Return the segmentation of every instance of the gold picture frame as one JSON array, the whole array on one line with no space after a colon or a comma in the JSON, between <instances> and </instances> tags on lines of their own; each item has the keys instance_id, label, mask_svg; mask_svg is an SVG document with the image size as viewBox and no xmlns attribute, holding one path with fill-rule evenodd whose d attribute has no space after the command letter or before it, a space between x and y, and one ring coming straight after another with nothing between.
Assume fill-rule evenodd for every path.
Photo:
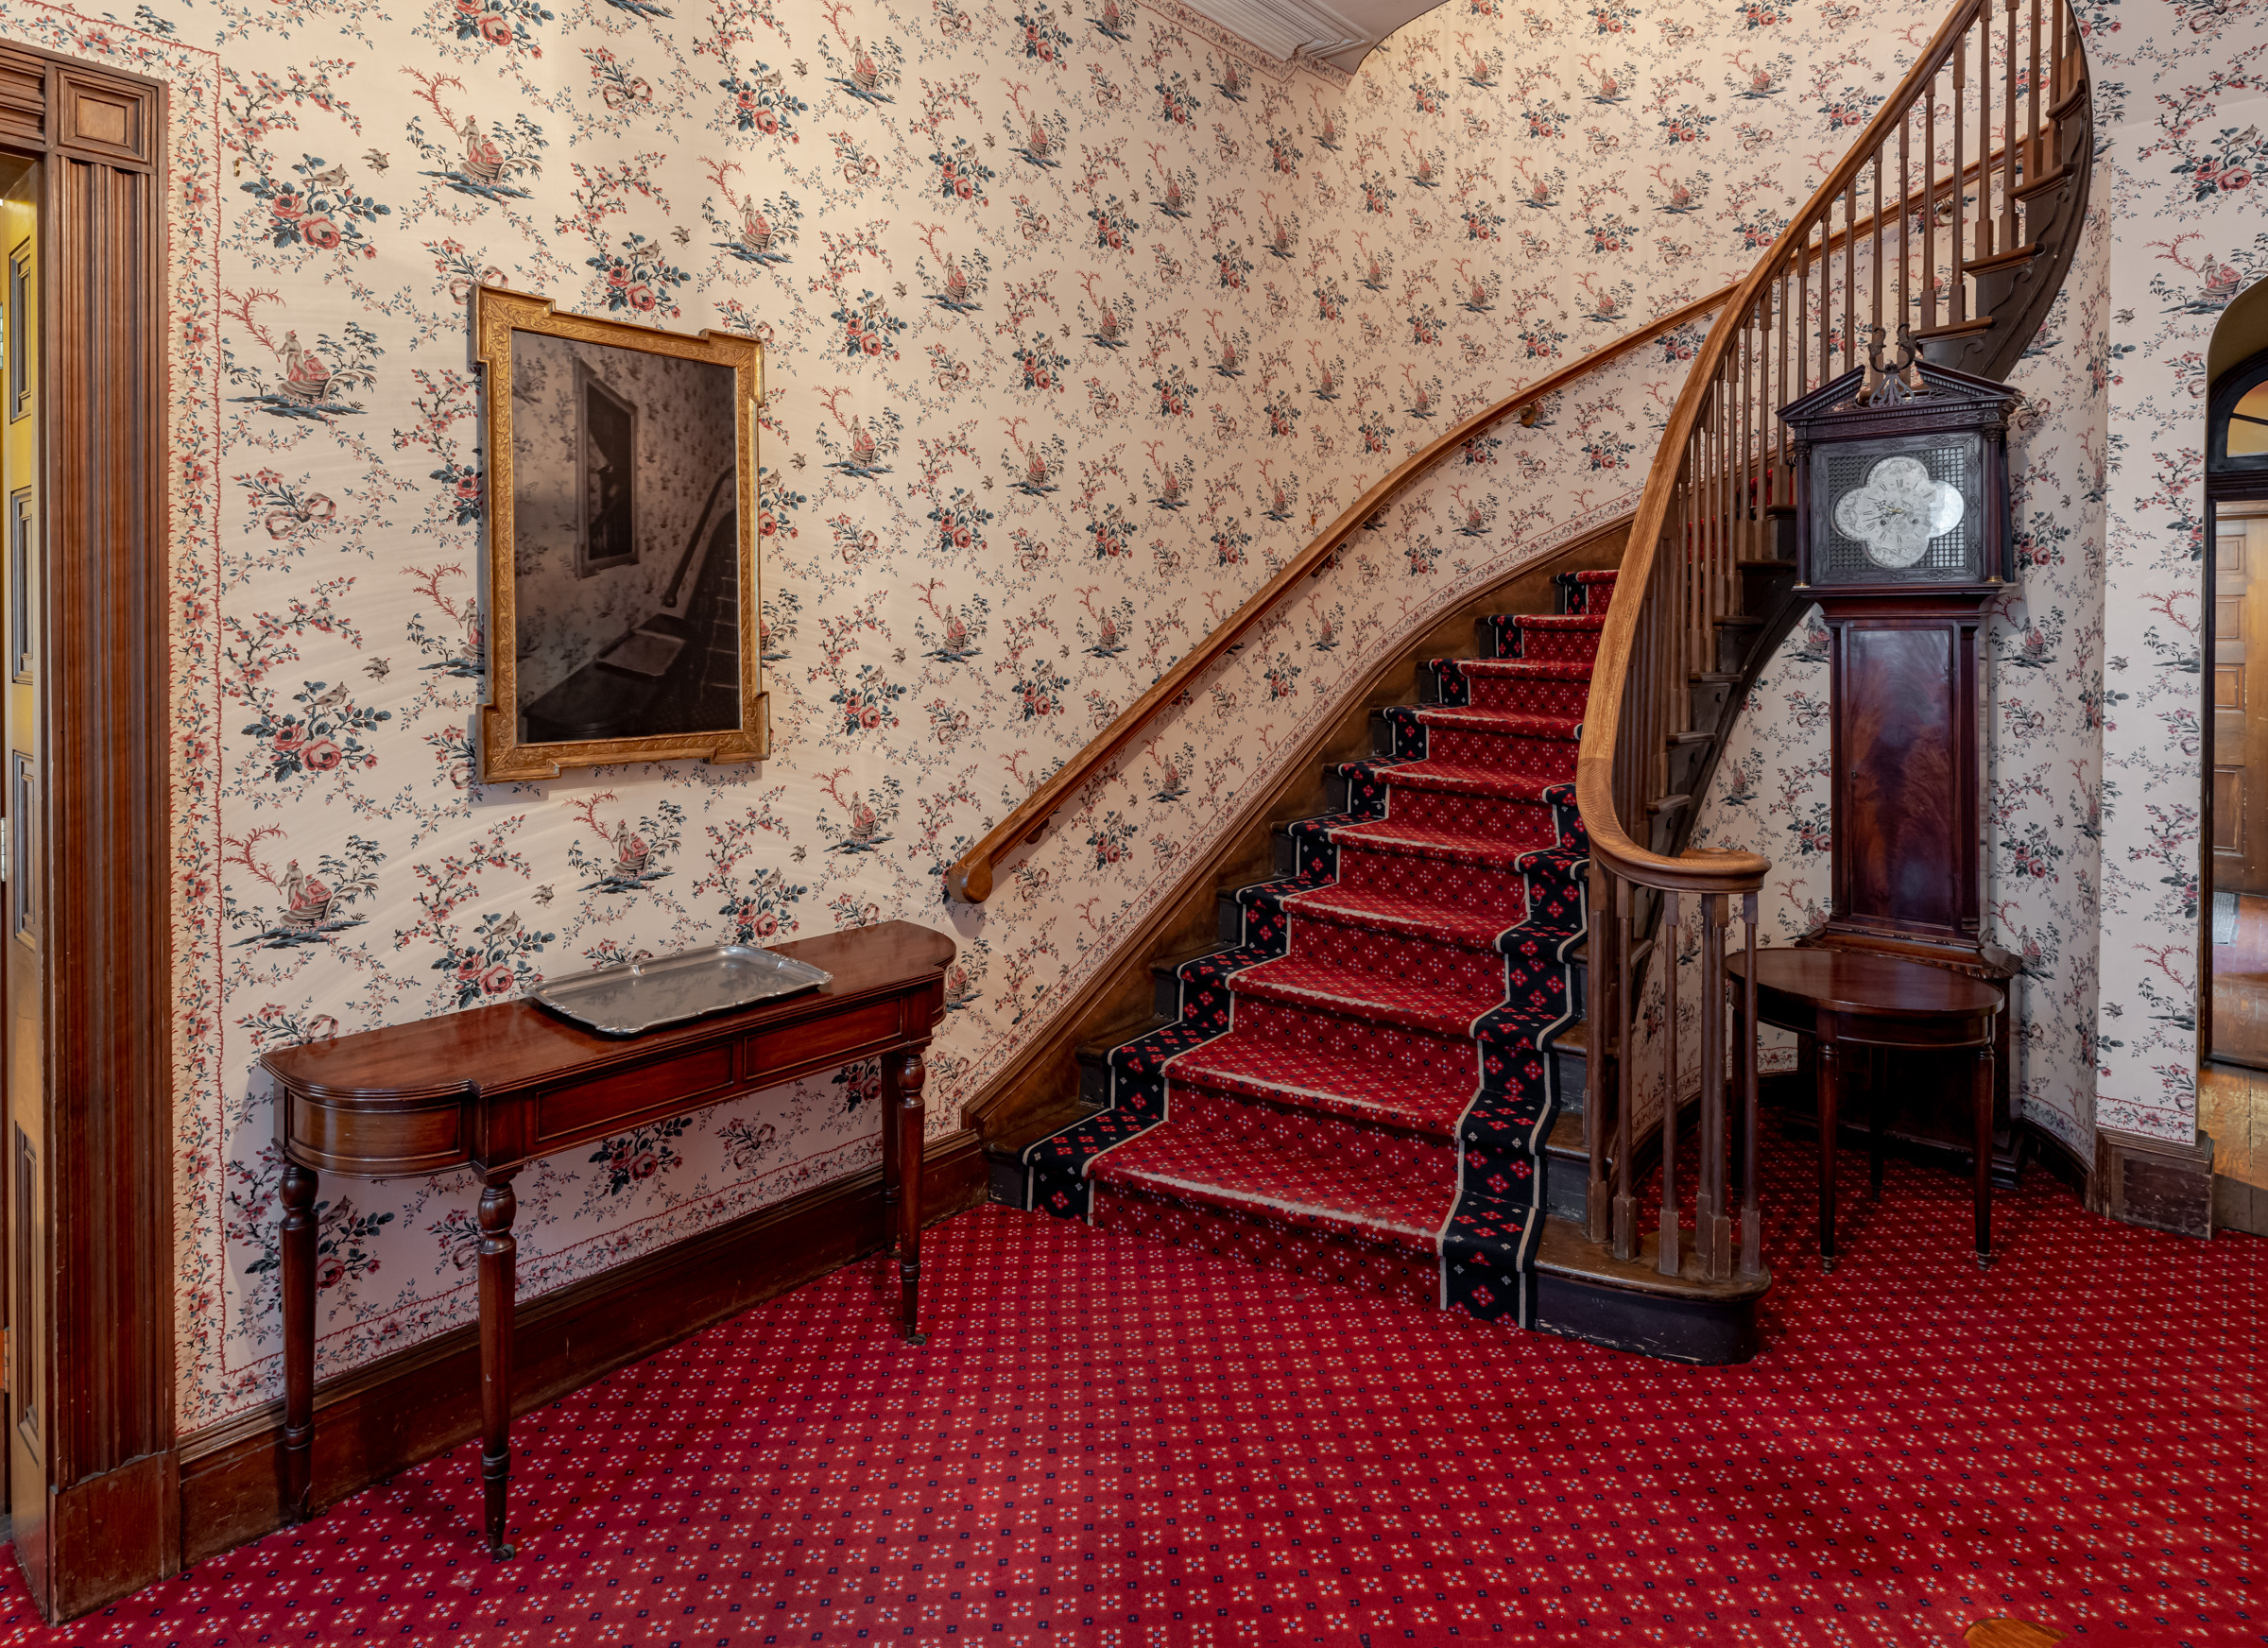
<instances>
[{"instance_id":1,"label":"gold picture frame","mask_svg":"<svg viewBox=\"0 0 2268 1648\"><path fill-rule=\"evenodd\" d=\"M769 717L760 653L756 415L763 402L763 349L754 338L705 330L696 338L556 310L553 300L484 284L474 297L475 356L485 386L488 700L481 712L481 781L548 780L569 767L682 758L735 764L769 756Z\"/></svg>"}]
</instances>

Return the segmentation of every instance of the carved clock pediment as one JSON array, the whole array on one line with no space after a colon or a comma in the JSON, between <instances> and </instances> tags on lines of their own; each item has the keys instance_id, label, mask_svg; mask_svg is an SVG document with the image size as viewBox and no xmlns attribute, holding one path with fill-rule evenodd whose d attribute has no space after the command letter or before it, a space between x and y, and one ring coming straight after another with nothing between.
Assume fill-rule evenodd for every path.
<instances>
[{"instance_id":1,"label":"carved clock pediment","mask_svg":"<svg viewBox=\"0 0 2268 1648\"><path fill-rule=\"evenodd\" d=\"M2019 398L2006 386L1911 358L1885 367L1877 357L1782 409L1796 477L1798 559L1802 582L1821 595L1909 595L1932 590L1980 601L1998 592L2008 575L2005 438L2008 416Z\"/></svg>"}]
</instances>

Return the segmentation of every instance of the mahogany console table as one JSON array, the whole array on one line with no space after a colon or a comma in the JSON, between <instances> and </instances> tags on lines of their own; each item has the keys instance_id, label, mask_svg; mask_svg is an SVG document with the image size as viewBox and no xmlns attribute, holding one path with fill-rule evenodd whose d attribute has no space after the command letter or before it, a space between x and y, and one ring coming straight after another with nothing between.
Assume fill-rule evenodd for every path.
<instances>
[{"instance_id":1,"label":"mahogany console table","mask_svg":"<svg viewBox=\"0 0 2268 1648\"><path fill-rule=\"evenodd\" d=\"M950 937L914 923L895 921L774 947L833 975L820 989L629 1038L599 1037L524 1001L478 1008L270 1053L260 1061L279 1085L275 1117L283 1155L282 1281L285 1374L284 1479L287 1520L300 1523L311 1516L318 1174L325 1170L366 1177L414 1177L469 1166L480 1177L478 1264L485 1531L492 1557L515 1554L506 1538L515 1276L513 1176L529 1162L733 1097L865 1058L880 1057L885 1253L899 1264L902 1333L917 1345L924 1049L943 1010L943 975L956 950Z\"/></svg>"},{"instance_id":2,"label":"mahogany console table","mask_svg":"<svg viewBox=\"0 0 2268 1648\"><path fill-rule=\"evenodd\" d=\"M1816 1039L1819 1142L1819 1252L1823 1271L1835 1263L1835 1154L1843 1055L1846 1047L1967 1050L1974 1054L1971 1088L1975 1251L1980 1267L1991 1263L1990 1210L1996 1026L2003 997L1991 984L1936 966L1849 950L1795 948L1754 951L1758 1021ZM1869 1119L1870 1184L1879 1193L1881 1180L1881 1097L1876 1091ZM1750 955L1739 953L1727 957L1736 1017L1742 1014ZM1736 1045L1744 1045L1753 1029L1744 1023L1736 1027Z\"/></svg>"}]
</instances>

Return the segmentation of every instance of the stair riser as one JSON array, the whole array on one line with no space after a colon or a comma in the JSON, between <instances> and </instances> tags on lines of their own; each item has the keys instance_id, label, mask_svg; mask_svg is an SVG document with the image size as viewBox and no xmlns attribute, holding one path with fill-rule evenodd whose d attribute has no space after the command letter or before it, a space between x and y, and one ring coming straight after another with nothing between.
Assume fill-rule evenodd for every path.
<instances>
[{"instance_id":1,"label":"stair riser","mask_svg":"<svg viewBox=\"0 0 2268 1648\"><path fill-rule=\"evenodd\" d=\"M1556 831L1553 809L1545 803L1426 788L1406 787L1389 782L1388 820L1395 825L1480 834L1513 850L1538 850L1556 844Z\"/></svg>"},{"instance_id":2,"label":"stair riser","mask_svg":"<svg viewBox=\"0 0 2268 1648\"><path fill-rule=\"evenodd\" d=\"M1478 1089L1478 1056L1475 1044L1466 1036L1451 1037L1392 1023L1352 1020L1332 1012L1240 994L1234 1003L1234 1022L1240 1030L1310 1047L1326 1056L1398 1067L1446 1091L1460 1092Z\"/></svg>"},{"instance_id":3,"label":"stair riser","mask_svg":"<svg viewBox=\"0 0 2268 1648\"><path fill-rule=\"evenodd\" d=\"M1341 842L1338 856L1338 884L1349 888L1430 902L1440 897L1444 870L1453 877L1458 901L1476 918L1503 928L1526 918L1525 880L1515 870L1459 864L1411 855L1374 851L1355 842Z\"/></svg>"},{"instance_id":4,"label":"stair riser","mask_svg":"<svg viewBox=\"0 0 2268 1648\"><path fill-rule=\"evenodd\" d=\"M1364 1291L1399 1296L1429 1308L1439 1302L1438 1261L1431 1254L1286 1226L1260 1214L1241 1214L1162 1200L1118 1185L1095 1186L1093 1223L1284 1272Z\"/></svg>"},{"instance_id":5,"label":"stair riser","mask_svg":"<svg viewBox=\"0 0 2268 1648\"><path fill-rule=\"evenodd\" d=\"M1668 750L1668 794L1690 794L1698 781L1700 773L1713 748L1713 739L1690 741L1673 744Z\"/></svg>"},{"instance_id":6,"label":"stair riser","mask_svg":"<svg viewBox=\"0 0 2268 1648\"><path fill-rule=\"evenodd\" d=\"M1267 1139L1286 1151L1335 1169L1352 1165L1403 1182L1435 1182L1446 1192L1454 1189L1457 1153L1451 1140L1426 1137L1307 1107L1296 1107L1291 1094L1275 1104L1180 1081L1168 1075L1169 1117L1173 1125L1226 1141ZM1097 1164L1098 1176L1108 1167L1108 1156Z\"/></svg>"},{"instance_id":7,"label":"stair riser","mask_svg":"<svg viewBox=\"0 0 2268 1648\"><path fill-rule=\"evenodd\" d=\"M1530 679L1482 675L1467 677L1468 703L1471 708L1579 718L1586 709L1589 688L1587 680Z\"/></svg>"},{"instance_id":8,"label":"stair riser","mask_svg":"<svg viewBox=\"0 0 2268 1648\"><path fill-rule=\"evenodd\" d=\"M1555 575L1555 581L1558 586L1558 609L1563 613L1583 613L1595 616L1603 615L1610 609L1613 594L1619 583L1618 573L1602 569L1600 571Z\"/></svg>"},{"instance_id":9,"label":"stair riser","mask_svg":"<svg viewBox=\"0 0 2268 1648\"><path fill-rule=\"evenodd\" d=\"M1545 1181L1543 1198L1546 1216L1569 1220L1580 1224L1588 1218L1589 1161L1546 1154L1544 1160Z\"/></svg>"},{"instance_id":10,"label":"stair riser","mask_svg":"<svg viewBox=\"0 0 2268 1648\"><path fill-rule=\"evenodd\" d=\"M1383 979L1400 979L1423 987L1459 989L1501 987L1504 969L1502 955L1492 949L1479 950L1433 937L1384 931L1303 916L1297 905L1292 906L1289 954L1303 959L1320 960Z\"/></svg>"},{"instance_id":11,"label":"stair riser","mask_svg":"<svg viewBox=\"0 0 2268 1648\"><path fill-rule=\"evenodd\" d=\"M1555 1069L1555 1092L1561 1112L1583 1113L1586 1105L1587 1056L1586 1052L1555 1048L1550 1050Z\"/></svg>"},{"instance_id":12,"label":"stair riser","mask_svg":"<svg viewBox=\"0 0 2268 1648\"><path fill-rule=\"evenodd\" d=\"M1429 758L1450 764L1486 765L1507 778L1531 778L1541 783L1572 782L1578 747L1573 739L1512 736L1435 724L1428 726Z\"/></svg>"},{"instance_id":13,"label":"stair riser","mask_svg":"<svg viewBox=\"0 0 2268 1648\"><path fill-rule=\"evenodd\" d=\"M1737 673L1742 670L1750 645L1756 634L1752 627L1721 626L1716 632L1718 658L1717 668L1720 672Z\"/></svg>"},{"instance_id":14,"label":"stair riser","mask_svg":"<svg viewBox=\"0 0 2268 1648\"><path fill-rule=\"evenodd\" d=\"M1519 650L1513 656L1535 661L1592 662L1595 659L1599 633L1592 629L1572 630L1542 629L1523 625L1518 627Z\"/></svg>"},{"instance_id":15,"label":"stair riser","mask_svg":"<svg viewBox=\"0 0 2268 1648\"><path fill-rule=\"evenodd\" d=\"M1744 566L1742 572L1743 615L1758 617L1768 617L1778 606L1786 590L1794 584L1797 569L1792 561L1784 566Z\"/></svg>"}]
</instances>

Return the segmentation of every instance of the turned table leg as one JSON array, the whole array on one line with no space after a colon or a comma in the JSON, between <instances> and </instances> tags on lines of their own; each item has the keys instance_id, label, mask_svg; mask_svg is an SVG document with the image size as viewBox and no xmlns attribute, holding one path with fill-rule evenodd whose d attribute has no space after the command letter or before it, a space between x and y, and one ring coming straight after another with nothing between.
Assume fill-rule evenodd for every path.
<instances>
[{"instance_id":1,"label":"turned table leg","mask_svg":"<svg viewBox=\"0 0 2268 1648\"><path fill-rule=\"evenodd\" d=\"M1878 1197L1882 1191L1884 1133L1883 1118L1888 1082L1888 1055L1886 1050L1875 1049L1870 1053L1868 1077L1868 1109L1869 1191Z\"/></svg>"},{"instance_id":2,"label":"turned table leg","mask_svg":"<svg viewBox=\"0 0 2268 1648\"><path fill-rule=\"evenodd\" d=\"M1973 1075L1974 1149L1973 1174L1976 1258L1981 1269L1992 1263L1990 1228L1991 1177L1996 1068L1994 1048L1989 1042L1977 1050Z\"/></svg>"},{"instance_id":3,"label":"turned table leg","mask_svg":"<svg viewBox=\"0 0 2268 1648\"><path fill-rule=\"evenodd\" d=\"M284 1520L287 1526L302 1523L311 1518L314 1375L316 1234L315 1199L319 1179L315 1171L286 1160L280 1188L284 1214L280 1236L285 1405L283 1455Z\"/></svg>"},{"instance_id":4,"label":"turned table leg","mask_svg":"<svg viewBox=\"0 0 2268 1648\"><path fill-rule=\"evenodd\" d=\"M482 1362L482 1470L486 1536L492 1558L500 1560L515 1556L515 1548L506 1542L507 1488L510 1471L511 1367L516 1283L516 1244L511 1229L517 1208L508 1172L484 1186L479 1200L478 1283Z\"/></svg>"},{"instance_id":5,"label":"turned table leg","mask_svg":"<svg viewBox=\"0 0 2268 1648\"><path fill-rule=\"evenodd\" d=\"M898 1106L894 1123L897 1130L900 1176L902 1181L897 1236L902 1298L901 1332L909 1342L920 1346L927 1338L918 1328L918 1304L921 1215L921 1182L925 1109L923 1095L927 1069L919 1048L905 1053L898 1073Z\"/></svg>"},{"instance_id":6,"label":"turned table leg","mask_svg":"<svg viewBox=\"0 0 2268 1648\"><path fill-rule=\"evenodd\" d=\"M1832 1035L1823 1032L1816 1039L1818 1148L1818 1247L1822 1271L1832 1271L1835 1263L1835 1152L1838 1130L1842 1053Z\"/></svg>"}]
</instances>

